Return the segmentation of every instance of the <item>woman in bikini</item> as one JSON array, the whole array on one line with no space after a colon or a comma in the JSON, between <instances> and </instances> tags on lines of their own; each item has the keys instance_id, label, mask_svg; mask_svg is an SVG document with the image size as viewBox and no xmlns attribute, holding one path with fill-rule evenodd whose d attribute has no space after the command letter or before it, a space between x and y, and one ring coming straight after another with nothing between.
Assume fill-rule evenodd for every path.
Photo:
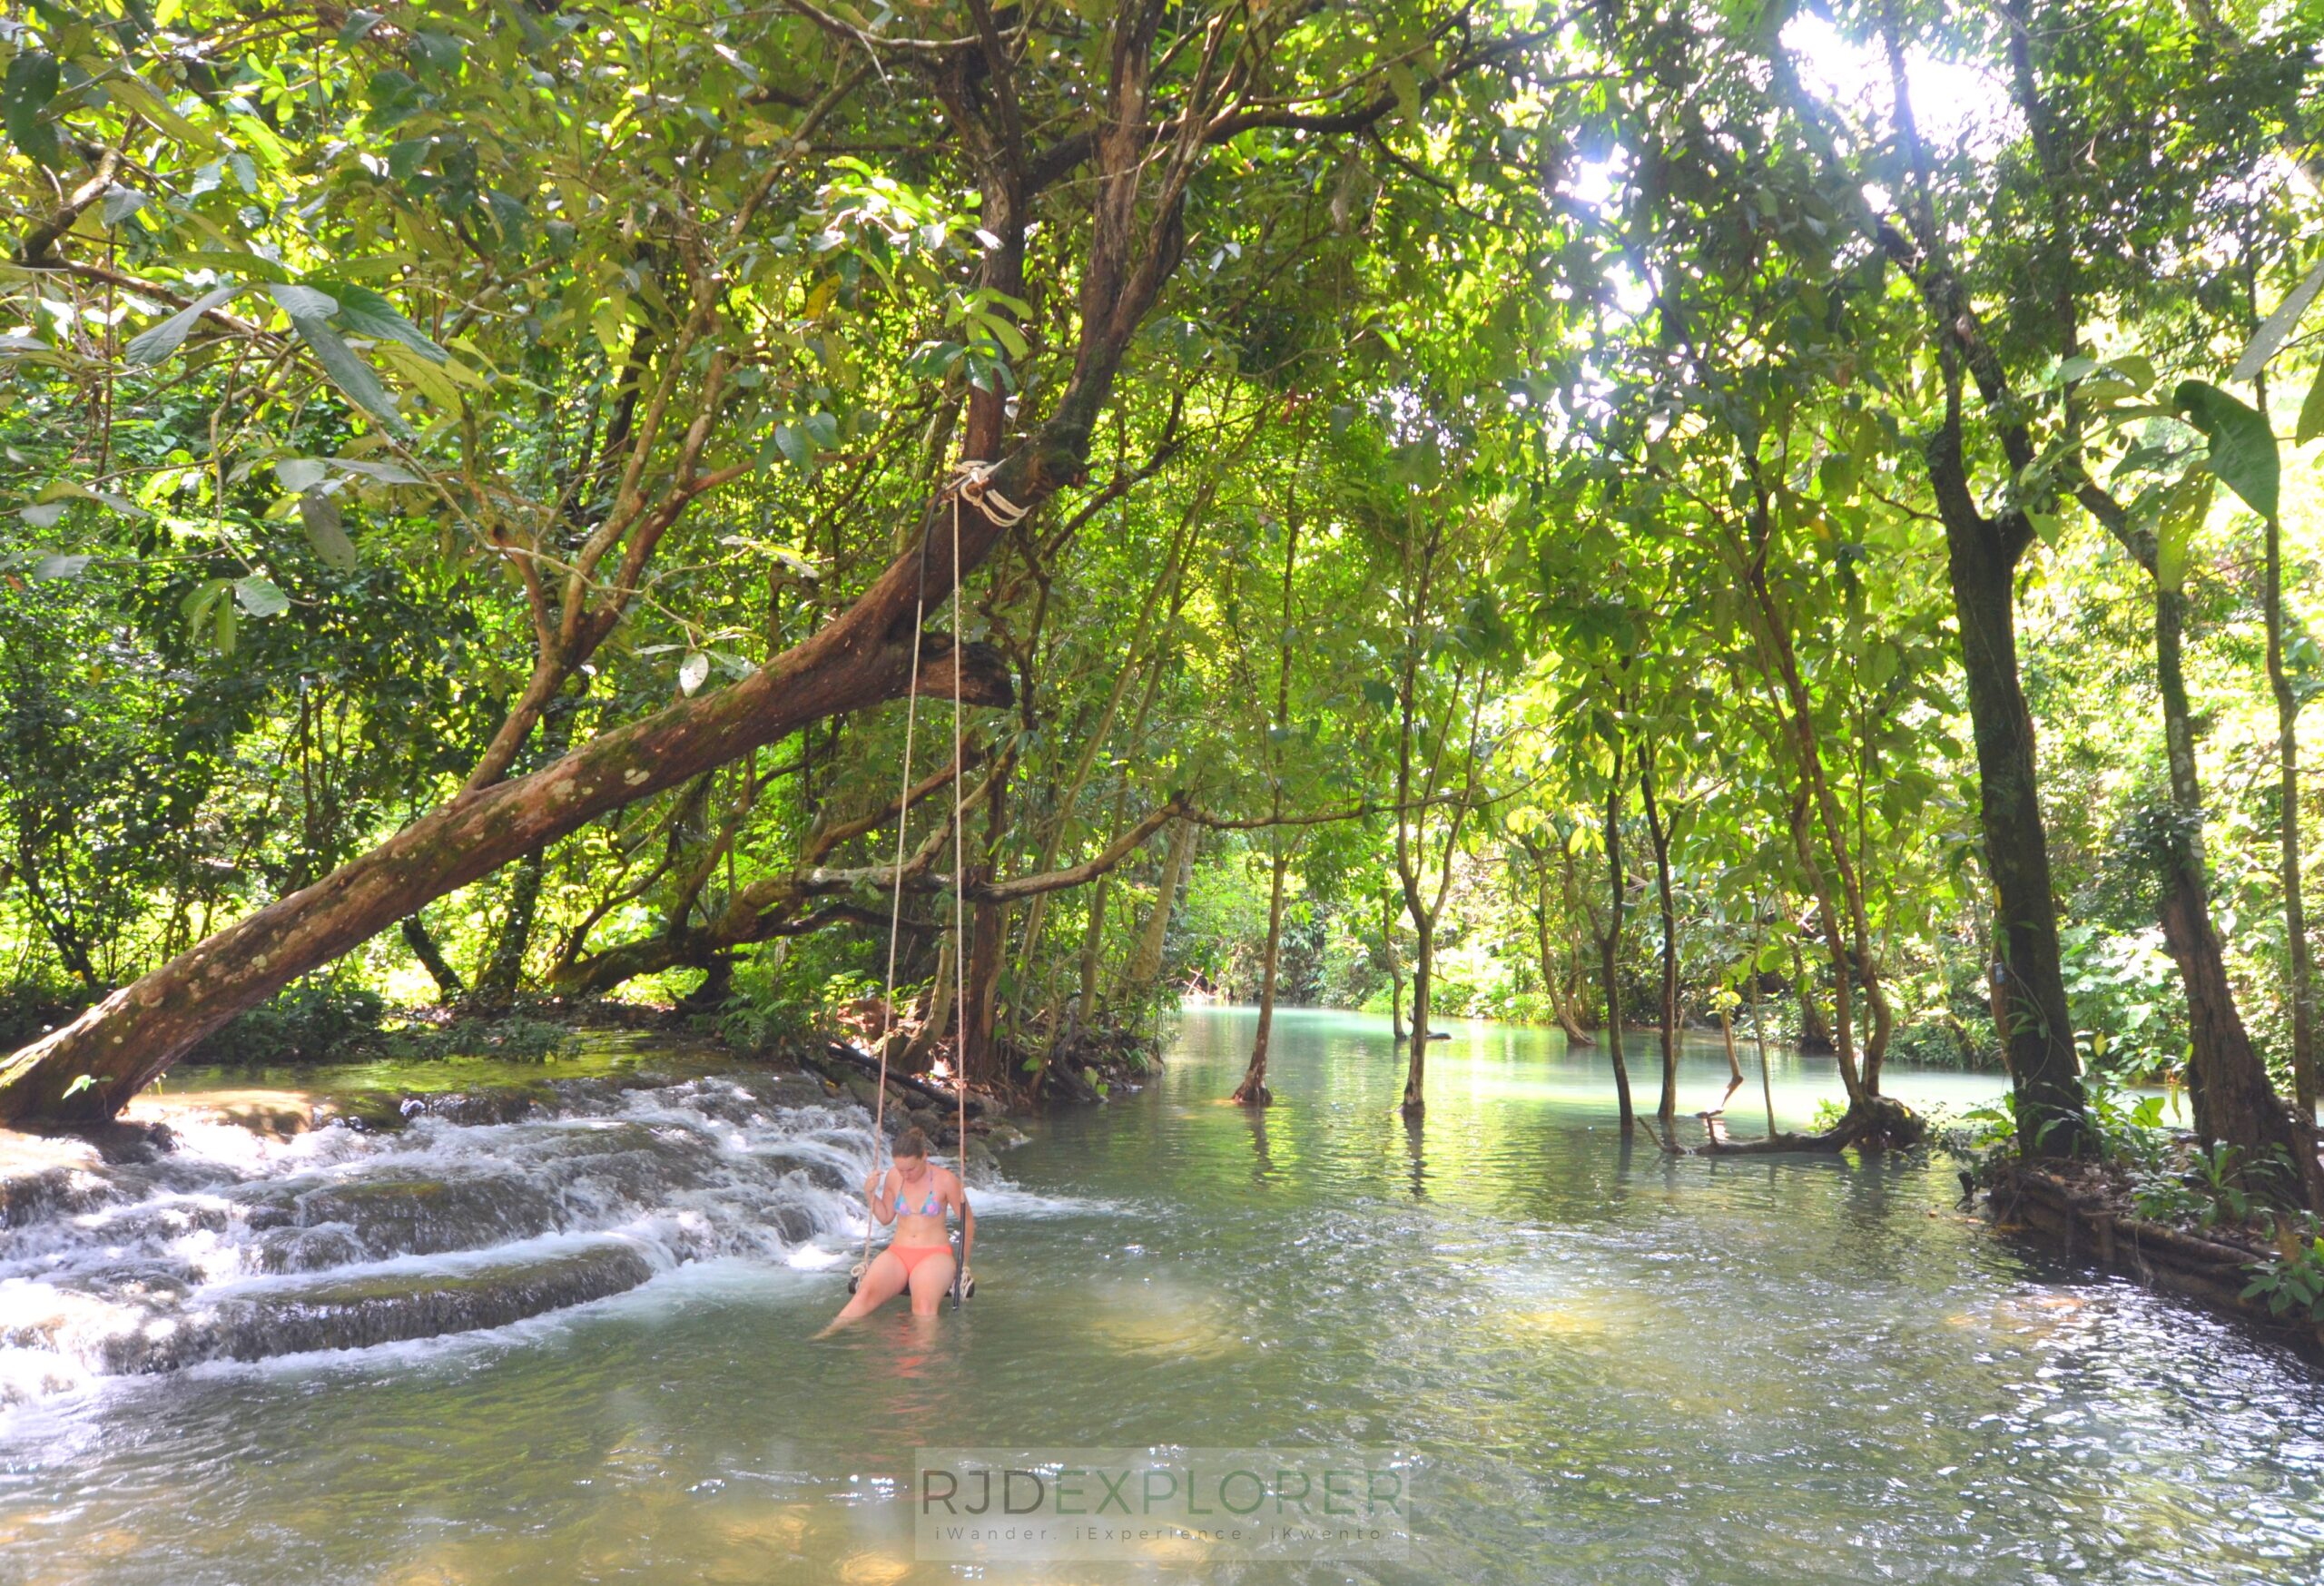
<instances>
[{"instance_id":1,"label":"woman in bikini","mask_svg":"<svg viewBox=\"0 0 2324 1586\"><path fill-rule=\"evenodd\" d=\"M898 1138L893 1148L894 1164L884 1175L876 1173L865 1180L865 1195L876 1221L894 1225L894 1236L866 1269L852 1297L830 1325L836 1328L871 1312L908 1288L914 1315L932 1315L953 1283L957 1265L947 1234L947 1215L957 1211L961 1222L960 1264L966 1264L972 1251L975 1220L959 1176L928 1161L928 1141L921 1128L909 1128Z\"/></svg>"}]
</instances>

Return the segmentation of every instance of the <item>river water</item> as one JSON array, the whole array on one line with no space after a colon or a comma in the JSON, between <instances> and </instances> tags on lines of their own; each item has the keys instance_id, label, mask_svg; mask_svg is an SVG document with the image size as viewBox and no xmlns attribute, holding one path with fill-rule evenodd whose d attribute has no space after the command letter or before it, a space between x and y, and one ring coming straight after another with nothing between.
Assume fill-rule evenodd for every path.
<instances>
[{"instance_id":1,"label":"river water","mask_svg":"<svg viewBox=\"0 0 2324 1586\"><path fill-rule=\"evenodd\" d=\"M837 1582L1172 1581L1651 1583L1935 1581L2280 1582L2324 1579L2324 1398L2310 1367L2225 1323L2017 1248L1962 1211L1950 1162L1667 1158L1614 1131L1602 1055L1541 1031L1462 1023L1433 1049L1426 1122L1410 1129L1393 1110L1403 1075L1381 1020L1294 1011L1278 1019L1271 1112L1225 1105L1248 1045L1248 1012L1197 1009L1149 1088L1044 1125L980 1187L980 1292L964 1311L921 1322L891 1311L834 1340L810 1337L839 1303L866 1141L861 1113L761 1076L705 1074L662 1089L584 1091L511 1122L421 1121L395 1136L329 1129L281 1144L195 1137L171 1164L85 1175L76 1194L0 1233L0 1325L14 1403L0 1414L0 1581L14 1582ZM1415 1459L1412 1553L1399 1561L1246 1566L1024 1564L970 1575L917 1557L904 1494L917 1446L1314 1446L1395 1447ZM1791 1127L1837 1089L1828 1062L1775 1057L1775 1110ZM1994 1094L1992 1079L1890 1069L1892 1094L1958 1109ZM1689 1045L1681 1111L1716 1105L1727 1072L1715 1043ZM1731 1108L1738 1136L1765 1127L1757 1068ZM328 1336L379 1342L283 1355Z\"/></svg>"}]
</instances>

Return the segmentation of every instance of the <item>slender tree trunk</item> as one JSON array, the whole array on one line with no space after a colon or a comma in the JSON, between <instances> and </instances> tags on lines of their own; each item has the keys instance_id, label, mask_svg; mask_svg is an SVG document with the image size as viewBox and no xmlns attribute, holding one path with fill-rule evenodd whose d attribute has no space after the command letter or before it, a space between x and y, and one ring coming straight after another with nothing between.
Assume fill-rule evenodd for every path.
<instances>
[{"instance_id":1,"label":"slender tree trunk","mask_svg":"<svg viewBox=\"0 0 2324 1586\"><path fill-rule=\"evenodd\" d=\"M400 931L403 941L437 985L439 1000L448 1005L466 995L466 986L457 970L445 957L418 912L414 912L401 921Z\"/></svg>"},{"instance_id":2,"label":"slender tree trunk","mask_svg":"<svg viewBox=\"0 0 2324 1586\"><path fill-rule=\"evenodd\" d=\"M1675 911L1669 861L1669 833L1662 822L1654 789L1651 744L1641 745L1640 783L1656 872L1658 902L1661 930L1660 1039L1662 1071L1658 1113L1667 1131L1676 1111L1679 1040L1678 960L1675 941Z\"/></svg>"},{"instance_id":3,"label":"slender tree trunk","mask_svg":"<svg viewBox=\"0 0 2324 1586\"><path fill-rule=\"evenodd\" d=\"M1840 958L1836 1000L1842 1029L1837 1050L1853 1102L1877 1095L1880 1067L1893 1028L1893 1015L1876 956L1859 870L1862 854L1851 857L1845 818L1825 771L1811 697L1793 645L1787 616L1756 559L1746 559L1746 576L1763 618L1762 647L1773 682L1780 685L1785 704L1777 706L1788 727L1800 768L1800 798L1820 819L1826 847L1838 881L1837 908L1804 830L1797 833L1802 862L1822 906L1827 934ZM1859 1068L1851 1006L1853 992L1860 988L1870 1020ZM1837 928L1844 912L1850 938L1844 945ZM1760 521L1768 522L1763 496ZM1806 821L1804 809L1795 823Z\"/></svg>"},{"instance_id":4,"label":"slender tree trunk","mask_svg":"<svg viewBox=\"0 0 2324 1586\"><path fill-rule=\"evenodd\" d=\"M1247 1072L1233 1096L1236 1103L1265 1107L1274 1100L1265 1082L1269 1042L1278 981L1283 910L1290 849L1285 835L1277 832L1272 865L1269 919L1265 948L1260 1008ZM1287 734L1289 697L1294 650L1294 588L1301 526L1296 490L1298 450L1294 452L1294 485L1286 507L1286 527L1281 583L1278 637L1278 676L1274 724L1278 734ZM1280 746L1270 743L1273 814L1282 816L1284 801Z\"/></svg>"},{"instance_id":5,"label":"slender tree trunk","mask_svg":"<svg viewBox=\"0 0 2324 1586\"><path fill-rule=\"evenodd\" d=\"M1726 991L1723 987L1719 992L1719 1000L1718 1010L1725 1051L1730 1066L1730 1079L1738 1083L1744 1078L1739 1063L1728 1006L1725 1000Z\"/></svg>"},{"instance_id":6,"label":"slender tree trunk","mask_svg":"<svg viewBox=\"0 0 2324 1586\"><path fill-rule=\"evenodd\" d=\"M1621 754L1618 748L1605 806L1603 836L1609 872L1610 911L1607 928L1597 937L1605 1010L1604 1029L1617 1092L1620 1131L1626 1138L1635 1131L1635 1115L1630 1086L1625 1060L1619 978L1619 956L1622 929L1625 886L1620 829Z\"/></svg>"},{"instance_id":7,"label":"slender tree trunk","mask_svg":"<svg viewBox=\"0 0 2324 1586\"><path fill-rule=\"evenodd\" d=\"M2266 664L2278 721L2280 864L2288 951L2292 1057L2297 1116L2306 1129L2313 1129L2318 1096L2315 1049L2316 998L2310 945L2307 934L2300 862L2301 826L2297 729L2299 704L2288 675L2284 659L2285 615L2282 592L2282 559L2280 523L2272 517L2265 524L2266 568L2263 592L2267 628Z\"/></svg>"},{"instance_id":8,"label":"slender tree trunk","mask_svg":"<svg viewBox=\"0 0 2324 1586\"><path fill-rule=\"evenodd\" d=\"M1408 1072L1401 1106L1407 1118L1417 1118L1424 1109L1423 1080L1431 1019L1430 1004L1433 960L1434 917L1424 913L1416 918L1416 950L1413 973L1413 1020L1410 1034Z\"/></svg>"},{"instance_id":9,"label":"slender tree trunk","mask_svg":"<svg viewBox=\"0 0 2324 1586\"><path fill-rule=\"evenodd\" d=\"M1546 897L1536 910L1538 950L1544 986L1551 1001L1554 1018L1571 1046L1590 1045L1590 1038L1579 1023L1564 987L1557 955L1553 951Z\"/></svg>"},{"instance_id":10,"label":"slender tree trunk","mask_svg":"<svg viewBox=\"0 0 2324 1586\"><path fill-rule=\"evenodd\" d=\"M1099 981L1111 876L1111 870L1099 875L1091 896L1079 964L1078 1021L1086 1027L1094 1020ZM1158 649L1148 669L1145 690L1128 737L1133 746L1140 742L1164 673L1163 653ZM1130 783L1127 772L1118 776L1107 837L1110 843L1123 830ZM1184 592L1183 584L1175 588L1169 620L1176 622Z\"/></svg>"},{"instance_id":11,"label":"slender tree trunk","mask_svg":"<svg viewBox=\"0 0 2324 1586\"><path fill-rule=\"evenodd\" d=\"M1286 873L1289 862L1287 853L1278 852L1273 861L1268 928L1265 941L1260 1003L1250 1059L1244 1078L1232 1098L1244 1105L1267 1106L1274 1098L1265 1082L1269 1044L1278 980L1280 942Z\"/></svg>"},{"instance_id":12,"label":"slender tree trunk","mask_svg":"<svg viewBox=\"0 0 2324 1586\"><path fill-rule=\"evenodd\" d=\"M1761 982L1758 967L1758 956L1755 951L1753 964L1751 1014L1754 1038L1763 1082L1763 1094L1770 1138L1777 1133L1776 1117L1772 1100L1771 1079L1764 1030Z\"/></svg>"}]
</instances>

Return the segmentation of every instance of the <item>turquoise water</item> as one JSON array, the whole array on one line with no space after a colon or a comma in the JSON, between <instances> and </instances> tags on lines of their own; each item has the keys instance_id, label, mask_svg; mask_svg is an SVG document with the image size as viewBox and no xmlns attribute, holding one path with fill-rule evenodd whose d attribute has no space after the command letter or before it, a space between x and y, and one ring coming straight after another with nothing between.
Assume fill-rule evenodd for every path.
<instances>
[{"instance_id":1,"label":"turquoise water","mask_svg":"<svg viewBox=\"0 0 2324 1586\"><path fill-rule=\"evenodd\" d=\"M1277 1021L1274 1110L1226 1106L1253 1026L1245 1010L1190 1010L1169 1064L1144 1092L1049 1121L1002 1161L1008 1186L980 1196L980 1295L963 1312L921 1323L893 1311L834 1341L810 1336L841 1301L839 1236L781 1260L729 1256L678 1266L628 1294L487 1333L91 1384L9 1411L0 1427L0 1581L227 1582L1176 1581L1650 1583L2315 1581L2324 1570L2324 1404L2310 1367L2230 1325L2121 1284L2036 1259L1955 1207L1960 1189L1945 1160L1670 1159L1615 1132L1602 1055L1547 1032L1460 1023L1432 1051L1427 1118L1409 1128L1393 1109L1403 1074L1382 1020L1291 1011ZM1158 1552L1152 1565L996 1567L977 1577L916 1559L902 1492L918 1446L1291 1446L1329 1443L1404 1447L1419 1458L1413 1553L1403 1561L1216 1568ZM1775 1058L1776 1109L1791 1126L1837 1089L1827 1061ZM1993 1079L1898 1071L1892 1094L1960 1108L1994 1095ZM1681 1113L1715 1104L1727 1073L1716 1043L1689 1044ZM1736 1133L1765 1127L1749 1047ZM1642 1106L1652 1107L1651 1039L1632 1038Z\"/></svg>"}]
</instances>

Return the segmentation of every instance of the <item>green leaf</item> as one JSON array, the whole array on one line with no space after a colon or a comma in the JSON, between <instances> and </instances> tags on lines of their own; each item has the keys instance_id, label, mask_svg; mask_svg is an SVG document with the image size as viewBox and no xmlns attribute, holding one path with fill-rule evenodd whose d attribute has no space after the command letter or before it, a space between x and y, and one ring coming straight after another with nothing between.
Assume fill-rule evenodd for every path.
<instances>
[{"instance_id":1,"label":"green leaf","mask_svg":"<svg viewBox=\"0 0 2324 1586\"><path fill-rule=\"evenodd\" d=\"M54 553L41 558L33 567L31 576L37 581L78 576L94 558L91 555Z\"/></svg>"},{"instance_id":2,"label":"green leaf","mask_svg":"<svg viewBox=\"0 0 2324 1586\"><path fill-rule=\"evenodd\" d=\"M214 289L170 318L129 340L123 350L124 360L133 365L151 365L171 357L181 346L195 322L212 310L220 307L245 289L240 285Z\"/></svg>"},{"instance_id":3,"label":"green leaf","mask_svg":"<svg viewBox=\"0 0 2324 1586\"><path fill-rule=\"evenodd\" d=\"M420 477L399 466L345 458L333 458L330 464L342 471L360 475L385 484L397 485L417 485L424 483Z\"/></svg>"},{"instance_id":4,"label":"green leaf","mask_svg":"<svg viewBox=\"0 0 2324 1586\"><path fill-rule=\"evenodd\" d=\"M2275 438L2264 416L2208 381L2181 381L2173 391L2173 407L2210 441L2209 462L2213 472L2261 517L2274 518L2279 509L2280 462Z\"/></svg>"},{"instance_id":5,"label":"green leaf","mask_svg":"<svg viewBox=\"0 0 2324 1586\"><path fill-rule=\"evenodd\" d=\"M2240 382L2253 380L2292 331L2324 284L2324 261L2320 261L2284 299L2255 332L2231 372L2230 379Z\"/></svg>"},{"instance_id":6,"label":"green leaf","mask_svg":"<svg viewBox=\"0 0 2324 1586\"><path fill-rule=\"evenodd\" d=\"M701 651L693 651L684 656L679 667L678 680L682 694L691 697L707 678L710 668L710 658Z\"/></svg>"},{"instance_id":7,"label":"green leaf","mask_svg":"<svg viewBox=\"0 0 2324 1586\"><path fill-rule=\"evenodd\" d=\"M2295 437L2295 444L2305 445L2324 432L2324 366L2319 366L2317 377L2304 399L2298 418Z\"/></svg>"},{"instance_id":8,"label":"green leaf","mask_svg":"<svg viewBox=\"0 0 2324 1586\"><path fill-rule=\"evenodd\" d=\"M409 429L394 409L393 402L373 369L355 353L330 326L320 319L294 314L291 322L300 337L309 344L331 381L350 399L400 434Z\"/></svg>"},{"instance_id":9,"label":"green leaf","mask_svg":"<svg viewBox=\"0 0 2324 1586\"><path fill-rule=\"evenodd\" d=\"M233 601L253 617L266 617L276 616L289 609L290 601L281 590L265 576L253 574L232 581Z\"/></svg>"},{"instance_id":10,"label":"green leaf","mask_svg":"<svg viewBox=\"0 0 2324 1586\"><path fill-rule=\"evenodd\" d=\"M61 143L55 126L42 114L57 92L60 77L56 56L45 51L31 50L20 54L11 61L0 84L0 123L4 123L10 140L27 155L42 164L54 167L62 164Z\"/></svg>"},{"instance_id":11,"label":"green leaf","mask_svg":"<svg viewBox=\"0 0 2324 1586\"><path fill-rule=\"evenodd\" d=\"M436 31L421 30L411 34L412 53L425 65L437 71L449 73L458 69L464 52L464 42L456 35Z\"/></svg>"},{"instance_id":12,"label":"green leaf","mask_svg":"<svg viewBox=\"0 0 2324 1586\"><path fill-rule=\"evenodd\" d=\"M2156 527L2156 580L2160 589L2176 594L2183 589L2194 533L2207 517L2213 496L2214 480L2207 475L2194 472L2171 488L2163 499Z\"/></svg>"},{"instance_id":13,"label":"green leaf","mask_svg":"<svg viewBox=\"0 0 2324 1586\"><path fill-rule=\"evenodd\" d=\"M352 334L375 339L393 340L415 350L438 365L447 361L449 354L383 295L368 288L333 281L315 281L311 284L338 301L337 323Z\"/></svg>"},{"instance_id":14,"label":"green leaf","mask_svg":"<svg viewBox=\"0 0 2324 1586\"><path fill-rule=\"evenodd\" d=\"M828 411L817 411L803 420L803 427L808 436L820 448L826 449L835 448L839 445L840 437L837 419Z\"/></svg>"},{"instance_id":15,"label":"green leaf","mask_svg":"<svg viewBox=\"0 0 2324 1586\"><path fill-rule=\"evenodd\" d=\"M141 211L146 203L145 195L132 188L116 183L109 188L105 193L102 208L103 223L109 228L117 226Z\"/></svg>"},{"instance_id":16,"label":"green leaf","mask_svg":"<svg viewBox=\"0 0 2324 1586\"><path fill-rule=\"evenodd\" d=\"M372 10L358 8L349 12L337 35L338 42L344 45L350 45L359 42L369 34L382 20L382 14Z\"/></svg>"},{"instance_id":17,"label":"green leaf","mask_svg":"<svg viewBox=\"0 0 2324 1586\"><path fill-rule=\"evenodd\" d=\"M778 424L773 434L774 445L783 457L795 467L805 469L811 466L812 452L805 438L799 429L788 424Z\"/></svg>"},{"instance_id":18,"label":"green leaf","mask_svg":"<svg viewBox=\"0 0 2324 1586\"><path fill-rule=\"evenodd\" d=\"M69 499L62 498L24 507L18 511L19 517L29 526L44 530L54 527L71 503Z\"/></svg>"},{"instance_id":19,"label":"green leaf","mask_svg":"<svg viewBox=\"0 0 2324 1586\"><path fill-rule=\"evenodd\" d=\"M287 283L271 283L267 289L274 300L294 322L302 317L326 320L339 311L340 305L336 299L310 286Z\"/></svg>"},{"instance_id":20,"label":"green leaf","mask_svg":"<svg viewBox=\"0 0 2324 1586\"><path fill-rule=\"evenodd\" d=\"M299 495L311 490L326 478L327 465L320 459L299 458L278 458L273 465L273 470L281 488L287 494Z\"/></svg>"},{"instance_id":21,"label":"green leaf","mask_svg":"<svg viewBox=\"0 0 2324 1586\"><path fill-rule=\"evenodd\" d=\"M299 497L300 518L310 541L323 562L336 571L350 572L359 565L359 552L343 530L340 509L331 497L317 490L308 490Z\"/></svg>"}]
</instances>

